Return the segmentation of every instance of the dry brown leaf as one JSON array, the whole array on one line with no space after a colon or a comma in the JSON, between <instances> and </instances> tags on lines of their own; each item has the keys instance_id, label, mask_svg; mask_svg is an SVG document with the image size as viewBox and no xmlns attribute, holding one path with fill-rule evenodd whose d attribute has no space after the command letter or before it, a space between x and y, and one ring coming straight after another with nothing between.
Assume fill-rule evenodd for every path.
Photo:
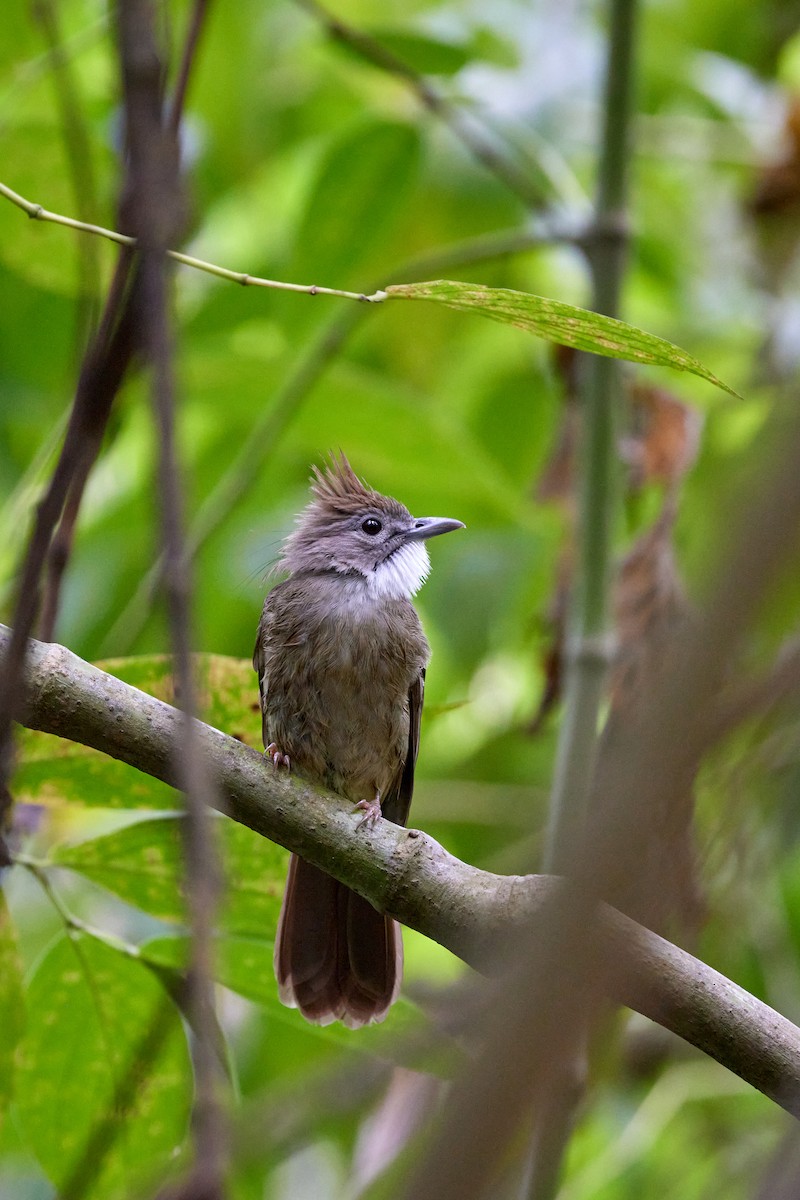
<instances>
[{"instance_id":1,"label":"dry brown leaf","mask_svg":"<svg viewBox=\"0 0 800 1200\"><path fill-rule=\"evenodd\" d=\"M665 389L635 381L629 390L632 431L620 441L620 454L631 470L630 486L637 489L651 482L673 487L682 479L695 462L699 448L702 429L702 416Z\"/></svg>"},{"instance_id":2,"label":"dry brown leaf","mask_svg":"<svg viewBox=\"0 0 800 1200\"><path fill-rule=\"evenodd\" d=\"M664 388L633 380L626 387L629 432L620 442L620 456L630 468L628 487L637 490L649 482L665 486L666 495L662 514L651 529L645 532L621 565L614 598L620 652L612 683L612 696L621 703L622 688L632 686L633 676L647 670L646 659L654 654L660 629L667 629L683 601L671 544L678 486L697 458L702 429L702 416ZM535 489L536 500L559 504L567 518L563 549L558 562L556 584L546 620L551 633L541 657L545 684L539 707L526 729L531 735L539 732L561 696L564 637L574 570L577 509L576 467L581 411L577 395L577 365L580 357L574 351L559 347L554 350L554 366L564 385L564 403L559 433Z\"/></svg>"},{"instance_id":3,"label":"dry brown leaf","mask_svg":"<svg viewBox=\"0 0 800 1200\"><path fill-rule=\"evenodd\" d=\"M753 215L759 218L785 214L794 210L796 216L800 217L800 96L794 95L789 97L784 123L784 153L777 160L762 167L757 177L754 189L748 203L748 208Z\"/></svg>"}]
</instances>

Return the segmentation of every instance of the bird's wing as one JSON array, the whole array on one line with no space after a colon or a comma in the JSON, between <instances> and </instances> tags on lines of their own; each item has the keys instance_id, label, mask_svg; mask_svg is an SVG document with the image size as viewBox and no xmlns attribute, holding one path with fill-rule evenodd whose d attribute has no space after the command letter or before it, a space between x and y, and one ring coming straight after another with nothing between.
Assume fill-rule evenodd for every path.
<instances>
[{"instance_id":1,"label":"bird's wing","mask_svg":"<svg viewBox=\"0 0 800 1200\"><path fill-rule=\"evenodd\" d=\"M258 678L262 716L262 739L266 747L267 744L267 735L265 719L266 702L268 682L265 673L266 665L264 651L264 640L273 616L271 601L274 589L266 599L259 623L253 657L253 666L257 674Z\"/></svg>"},{"instance_id":2,"label":"bird's wing","mask_svg":"<svg viewBox=\"0 0 800 1200\"><path fill-rule=\"evenodd\" d=\"M419 750L421 717L424 698L425 669L422 668L419 675L410 688L408 696L409 714L409 731L406 757L381 802L383 816L396 824L405 825L407 820L413 794L415 766Z\"/></svg>"}]
</instances>

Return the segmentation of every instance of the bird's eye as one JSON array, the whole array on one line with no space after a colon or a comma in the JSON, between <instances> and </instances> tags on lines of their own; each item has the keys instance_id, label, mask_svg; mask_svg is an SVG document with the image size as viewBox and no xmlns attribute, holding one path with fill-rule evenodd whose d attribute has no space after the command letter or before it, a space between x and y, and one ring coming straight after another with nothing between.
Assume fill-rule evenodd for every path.
<instances>
[{"instance_id":1,"label":"bird's eye","mask_svg":"<svg viewBox=\"0 0 800 1200\"><path fill-rule=\"evenodd\" d=\"M361 529L366 533L373 536L379 533L382 528L382 524L377 518L367 518L362 522Z\"/></svg>"}]
</instances>

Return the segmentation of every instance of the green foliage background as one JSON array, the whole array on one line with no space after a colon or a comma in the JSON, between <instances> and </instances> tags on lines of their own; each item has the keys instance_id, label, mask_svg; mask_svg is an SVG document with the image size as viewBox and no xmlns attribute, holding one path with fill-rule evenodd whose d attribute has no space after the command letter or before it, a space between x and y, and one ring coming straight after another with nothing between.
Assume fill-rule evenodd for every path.
<instances>
[{"instance_id":1,"label":"green foliage background","mask_svg":"<svg viewBox=\"0 0 800 1200\"><path fill-rule=\"evenodd\" d=\"M552 766L555 719L535 738L524 733L544 685L542 656L564 522L558 510L535 501L535 481L555 444L562 390L549 348L524 333L433 305L348 306L346 301L245 289L179 268L174 289L188 528L201 531L195 565L195 631L208 721L257 746L256 685L248 660L270 567L305 498L309 465L339 446L369 483L400 498L416 513L460 517L467 533L432 545L433 573L418 601L433 649L413 818L456 854L493 871L535 870ZM796 75L798 5L670 0L642 8L632 219L635 232L625 293L624 319L684 347L747 398L736 401L696 378L646 370L706 416L701 456L683 491L676 546L690 590L700 590L766 415L794 395L798 317L791 271L798 214L759 239L745 208L760 160L778 153L785 85ZM388 282L436 277L413 261L489 232L530 230L532 212L469 154L402 83L327 40L316 22L290 2L214 5L191 89L185 147L190 203L188 252L254 275L370 292ZM33 870L12 869L0 927L0 1197L43 1200L67 1179L87 1135L135 1056L154 1006L173 995L183 949L174 793L97 756L33 736L24 738L17 795L46 812L23 843ZM603 10L542 0L497 6L352 0L335 11L381 39L489 128L561 227L585 218L593 189ZM750 1196L785 1128L784 1116L721 1069L629 1021L598 1052L595 1090L574 1142L563 1194L575 1198ZM709 917L702 939L703 957L794 1019L800 1018L800 913L797 725L786 723L739 733L705 770L700 789L700 834ZM29 223L18 209L0 202L0 588L7 617L31 507L57 449L85 337L116 256L113 247L52 226ZM359 1034L310 1028L275 1001L270 946L284 867L284 852L230 827L223 834L229 890L220 958L227 1065L244 1100L301 1111L304 1081L365 1051L408 1062L407 1035L426 1025L418 1002L462 972L443 950L408 935L407 996L384 1027ZM0 32L0 124L4 183L50 209L114 227L119 174L116 69L106 7L97 0L57 3L65 65L59 68L27 6L11 4ZM134 377L120 396L107 445L88 490L64 594L58 639L146 690L168 695L164 617L146 585L157 551L153 433L143 381ZM355 1097L342 1115L311 1105L303 1137L258 1141L236 1171L235 1198L343 1195L358 1122L369 1100ZM144 1155L157 1174L184 1139L191 1078L176 1008L152 1064L150 1081L87 1195L110 1198L146 1185L127 1170ZM450 277L586 304L589 290L582 256L563 245L448 268ZM797 581L788 578L753 645L754 660L773 649L797 620ZM654 513L659 497L647 493L629 506L618 534L621 552ZM173 2L162 9L171 43L178 46L188 6ZM446 1075L455 1048L421 1064ZM64 120L66 94L80 116Z\"/></svg>"}]
</instances>

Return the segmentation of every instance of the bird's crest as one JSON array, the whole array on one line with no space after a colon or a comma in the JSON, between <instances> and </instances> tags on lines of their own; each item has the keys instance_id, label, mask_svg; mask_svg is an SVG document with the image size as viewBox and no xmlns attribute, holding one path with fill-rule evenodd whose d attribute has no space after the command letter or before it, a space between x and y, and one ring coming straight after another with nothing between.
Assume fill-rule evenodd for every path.
<instances>
[{"instance_id":1,"label":"bird's crest","mask_svg":"<svg viewBox=\"0 0 800 1200\"><path fill-rule=\"evenodd\" d=\"M354 473L345 455L341 452L332 455L322 468L312 467L311 487L313 499L299 515L296 528L285 541L278 569L296 572L312 569L344 569L338 564L336 539L341 537L343 525L347 526L352 518L368 512L376 512L389 519L411 520L408 510L396 500L370 488Z\"/></svg>"},{"instance_id":2,"label":"bird's crest","mask_svg":"<svg viewBox=\"0 0 800 1200\"><path fill-rule=\"evenodd\" d=\"M331 453L327 463L321 468L312 465L312 477L311 490L318 502L338 509L343 504L349 509L354 501L361 505L372 500L375 494L373 490L367 487L356 475L343 452Z\"/></svg>"},{"instance_id":3,"label":"bird's crest","mask_svg":"<svg viewBox=\"0 0 800 1200\"><path fill-rule=\"evenodd\" d=\"M404 512L403 506L366 485L354 472L343 452L332 453L327 464L321 469L313 465L311 489L315 499L311 506L319 512L347 516L371 507L385 508Z\"/></svg>"}]
</instances>

